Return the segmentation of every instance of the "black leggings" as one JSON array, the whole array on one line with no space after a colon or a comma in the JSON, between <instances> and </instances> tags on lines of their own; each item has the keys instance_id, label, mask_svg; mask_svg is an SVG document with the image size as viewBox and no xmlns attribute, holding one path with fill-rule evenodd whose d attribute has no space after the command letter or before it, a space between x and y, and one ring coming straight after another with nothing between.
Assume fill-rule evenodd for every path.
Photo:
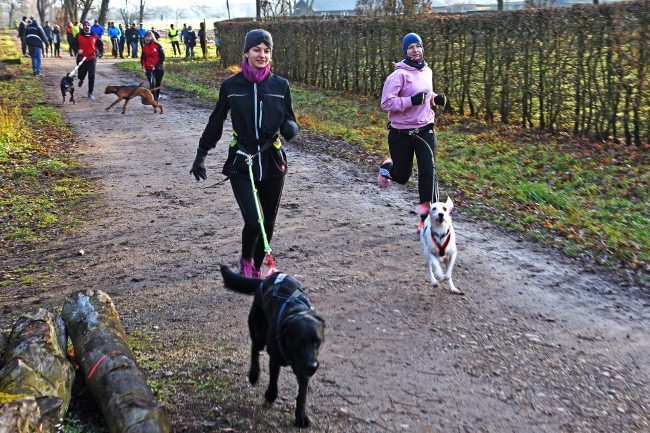
<instances>
[{"instance_id":1,"label":"black leggings","mask_svg":"<svg viewBox=\"0 0 650 433\"><path fill-rule=\"evenodd\" d=\"M244 226L242 232L242 257L247 260L254 259L255 269L260 269L265 257L264 244L261 234L261 230L250 179L244 178L230 178L231 185L244 219ZM269 244L272 238L275 222L279 208L284 182L284 177L255 181L258 194L260 207L264 221L264 226Z\"/></svg>"},{"instance_id":2,"label":"black leggings","mask_svg":"<svg viewBox=\"0 0 650 433\"><path fill-rule=\"evenodd\" d=\"M146 75L150 85L150 89L158 87L161 85L164 74L164 70L147 70ZM158 102L160 90L153 91L155 101Z\"/></svg>"},{"instance_id":3,"label":"black leggings","mask_svg":"<svg viewBox=\"0 0 650 433\"><path fill-rule=\"evenodd\" d=\"M78 76L79 80L85 80L87 74L88 80L88 92L93 93L94 88L96 65L96 58L91 60L87 60L82 63L79 67L78 72ZM81 59L77 59L77 63L78 65Z\"/></svg>"},{"instance_id":4,"label":"black leggings","mask_svg":"<svg viewBox=\"0 0 650 433\"><path fill-rule=\"evenodd\" d=\"M180 50L179 42L177 41L171 41L172 44L174 55L175 56L178 49L178 55L182 55L181 48Z\"/></svg>"},{"instance_id":5,"label":"black leggings","mask_svg":"<svg viewBox=\"0 0 650 433\"><path fill-rule=\"evenodd\" d=\"M411 176L413 165L413 155L417 160L419 177L418 182L419 197L420 203L435 202L439 201L438 187L435 178L435 161L437 145L437 137L432 123L420 128L418 133L412 135L390 128L388 139L390 154L393 161L393 166L390 170L391 179L400 184L406 184Z\"/></svg>"}]
</instances>

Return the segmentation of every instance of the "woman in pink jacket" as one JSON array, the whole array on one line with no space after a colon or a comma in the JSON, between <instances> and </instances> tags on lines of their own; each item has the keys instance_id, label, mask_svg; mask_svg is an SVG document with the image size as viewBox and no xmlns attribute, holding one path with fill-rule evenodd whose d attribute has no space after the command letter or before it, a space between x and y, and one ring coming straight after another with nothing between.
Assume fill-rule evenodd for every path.
<instances>
[{"instance_id":1,"label":"woman in pink jacket","mask_svg":"<svg viewBox=\"0 0 650 433\"><path fill-rule=\"evenodd\" d=\"M403 38L402 46L405 57L401 62L395 64L395 71L387 78L383 88L381 104L382 109L388 112L389 128L388 143L391 157L383 158L379 172L378 181L380 188L387 188L392 180L400 184L407 183L411 175L414 153L417 159L419 179L418 178L419 204L416 209L420 217L417 233L419 233L428 214L430 203L439 201L437 183L435 177L435 160L437 141L434 125L434 112L431 108L433 104L446 106L446 95L434 93L432 89L432 71L423 59L422 39L416 33L409 33Z\"/></svg>"}]
</instances>

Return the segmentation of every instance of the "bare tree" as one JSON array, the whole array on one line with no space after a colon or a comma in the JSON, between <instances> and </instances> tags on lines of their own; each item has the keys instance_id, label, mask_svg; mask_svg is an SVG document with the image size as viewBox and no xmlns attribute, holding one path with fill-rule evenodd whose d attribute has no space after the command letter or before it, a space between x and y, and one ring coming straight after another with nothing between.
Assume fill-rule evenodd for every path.
<instances>
[{"instance_id":1,"label":"bare tree","mask_svg":"<svg viewBox=\"0 0 650 433\"><path fill-rule=\"evenodd\" d=\"M144 14L146 6L146 0L139 0L139 23L143 23L144 19Z\"/></svg>"},{"instance_id":2,"label":"bare tree","mask_svg":"<svg viewBox=\"0 0 650 433\"><path fill-rule=\"evenodd\" d=\"M177 6L174 11L175 20L177 23L181 21L187 10L183 8L180 8Z\"/></svg>"},{"instance_id":3,"label":"bare tree","mask_svg":"<svg viewBox=\"0 0 650 433\"><path fill-rule=\"evenodd\" d=\"M45 17L47 9L48 9L53 5L55 0L37 0L36 3L36 7L39 17L42 26L45 21Z\"/></svg>"},{"instance_id":4,"label":"bare tree","mask_svg":"<svg viewBox=\"0 0 650 433\"><path fill-rule=\"evenodd\" d=\"M123 7L117 9L126 27L126 28L130 27L131 23L135 22L135 19L137 15L136 11L129 2L128 0L125 0Z\"/></svg>"},{"instance_id":5,"label":"bare tree","mask_svg":"<svg viewBox=\"0 0 650 433\"><path fill-rule=\"evenodd\" d=\"M109 0L102 0L98 18L100 25L104 27L106 24L108 14L109 4Z\"/></svg>"},{"instance_id":6,"label":"bare tree","mask_svg":"<svg viewBox=\"0 0 650 433\"><path fill-rule=\"evenodd\" d=\"M79 4L82 8L80 19L82 21L86 19L91 8L93 3L93 0L78 0Z\"/></svg>"},{"instance_id":7,"label":"bare tree","mask_svg":"<svg viewBox=\"0 0 650 433\"><path fill-rule=\"evenodd\" d=\"M20 0L2 0L0 3L8 6L8 17L9 21L8 22L10 27L14 26L13 25L13 14L21 10L25 7L24 1Z\"/></svg>"},{"instance_id":8,"label":"bare tree","mask_svg":"<svg viewBox=\"0 0 650 433\"><path fill-rule=\"evenodd\" d=\"M70 22L76 22L78 18L78 4L76 0L63 0L64 15L64 19L65 23Z\"/></svg>"},{"instance_id":9,"label":"bare tree","mask_svg":"<svg viewBox=\"0 0 650 433\"><path fill-rule=\"evenodd\" d=\"M195 15L199 18L207 18L212 16L212 6L204 4L198 4L196 5L191 5L190 8Z\"/></svg>"},{"instance_id":10,"label":"bare tree","mask_svg":"<svg viewBox=\"0 0 650 433\"><path fill-rule=\"evenodd\" d=\"M291 5L290 0L260 0L261 4L262 14L265 17L269 17L288 16L291 11Z\"/></svg>"}]
</instances>

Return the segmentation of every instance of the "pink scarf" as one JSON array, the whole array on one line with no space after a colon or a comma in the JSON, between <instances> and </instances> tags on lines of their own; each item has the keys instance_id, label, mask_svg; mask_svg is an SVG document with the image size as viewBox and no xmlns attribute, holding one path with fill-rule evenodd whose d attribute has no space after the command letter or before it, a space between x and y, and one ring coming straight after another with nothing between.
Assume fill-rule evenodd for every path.
<instances>
[{"instance_id":1,"label":"pink scarf","mask_svg":"<svg viewBox=\"0 0 650 433\"><path fill-rule=\"evenodd\" d=\"M264 68L260 69L255 72L248 63L245 59L242 63L242 71L245 78L249 81L253 83L260 83L266 78L270 71L270 63L265 66Z\"/></svg>"}]
</instances>

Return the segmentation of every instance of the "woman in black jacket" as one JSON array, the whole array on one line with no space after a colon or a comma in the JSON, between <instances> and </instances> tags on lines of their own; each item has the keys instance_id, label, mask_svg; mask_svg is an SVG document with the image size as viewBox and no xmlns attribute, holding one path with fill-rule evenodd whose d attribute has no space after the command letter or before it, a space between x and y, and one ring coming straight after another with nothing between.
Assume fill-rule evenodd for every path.
<instances>
[{"instance_id":1,"label":"woman in black jacket","mask_svg":"<svg viewBox=\"0 0 650 433\"><path fill-rule=\"evenodd\" d=\"M224 175L229 176L233 191L244 219L244 227L242 231L242 248L238 271L243 275L260 278L265 254L254 194L249 174L248 158L252 159L252 170L268 240L271 240L287 170L287 161L278 136L280 134L288 141L297 135L299 130L292 107L291 94L288 81L270 72L270 63L273 44L271 35L267 31L256 29L246 34L242 71L224 81L221 86L218 101L200 140L195 161L191 170L197 180L207 178L204 162L209 150L214 148L221 137L225 120L230 110L234 137L230 142L228 157L223 170Z\"/></svg>"}]
</instances>

